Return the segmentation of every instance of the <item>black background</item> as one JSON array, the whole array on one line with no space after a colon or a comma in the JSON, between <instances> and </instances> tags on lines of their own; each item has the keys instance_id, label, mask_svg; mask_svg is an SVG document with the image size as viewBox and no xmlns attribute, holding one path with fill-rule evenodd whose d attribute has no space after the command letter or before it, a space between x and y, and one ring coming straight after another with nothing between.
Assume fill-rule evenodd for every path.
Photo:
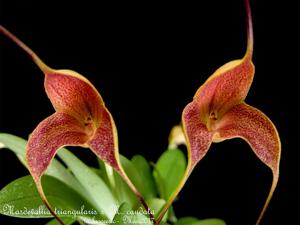
<instances>
[{"instance_id":1,"label":"black background","mask_svg":"<svg viewBox=\"0 0 300 225\"><path fill-rule=\"evenodd\" d=\"M223 1L219 0L205 1L196 4L186 3L124 3L98 4L87 1L1 1L0 2L0 22L27 44L51 67L72 69L86 76L100 92L113 116L117 124L121 153L128 157L138 154L144 155L147 159L155 161L167 147L167 137L172 126L180 122L182 108L189 102L197 89L215 69L228 61L243 57L246 45L245 13L242 0ZM299 40L299 4L267 0L265 1L252 1L255 46L253 60L256 67L256 75L246 102L262 110L273 120L279 131L282 143L281 175L278 187L261 224L300 224L299 191ZM180 195L175 207L178 216L195 216L199 218L216 217L223 218L229 225L242 224L254 224L266 198L272 179L270 170L257 159L248 145L240 140L232 140L213 145L207 155L196 168ZM52 114L53 110L43 90L43 74L20 49L5 38L0 36L0 131L11 133L26 138L41 120ZM28 173L10 151L0 150L0 188L17 178ZM0 216L0 224L42 224L44 220L25 220ZM85 150L76 149L77 154L91 165L95 164L95 160L91 153Z\"/></svg>"}]
</instances>

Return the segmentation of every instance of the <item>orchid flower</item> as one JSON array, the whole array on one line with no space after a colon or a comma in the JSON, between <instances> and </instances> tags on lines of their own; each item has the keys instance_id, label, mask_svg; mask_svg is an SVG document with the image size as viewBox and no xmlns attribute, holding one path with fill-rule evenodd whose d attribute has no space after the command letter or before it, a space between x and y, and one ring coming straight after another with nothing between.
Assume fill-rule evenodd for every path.
<instances>
[{"instance_id":1,"label":"orchid flower","mask_svg":"<svg viewBox=\"0 0 300 225\"><path fill-rule=\"evenodd\" d=\"M253 46L253 39L252 20L249 0L245 0L246 7L248 34L248 41L246 53L242 59L232 61L224 65L214 72L202 86L197 91L192 101L184 108L182 116L183 131L185 135L188 152L188 165L184 177L165 206L157 220L158 225L163 216L181 189L197 163L205 156L212 143L234 138L242 138L248 143L258 158L273 171L273 180L268 197L258 219L256 224L259 224L272 196L277 184L279 175L279 166L281 147L279 136L275 127L269 118L259 110L245 103L244 101L251 85L254 75L254 66L252 62Z\"/></svg>"},{"instance_id":2,"label":"orchid flower","mask_svg":"<svg viewBox=\"0 0 300 225\"><path fill-rule=\"evenodd\" d=\"M2 26L0 26L0 31L14 42L25 51L45 75L45 79L44 84L46 92L56 112L42 121L35 129L29 138L26 150L26 156L28 168L36 184L39 193L42 199L53 215L63 224L63 223L55 214L47 200L42 187L41 178L54 157L58 150L64 146L79 146L89 148L101 159L108 164L121 175L149 213L150 211L141 195L129 179L123 169L119 159L117 133L115 124L111 115L104 103L102 98L94 86L84 77L75 71L67 70L57 70L49 67L28 47L15 36Z\"/></svg>"}]
</instances>

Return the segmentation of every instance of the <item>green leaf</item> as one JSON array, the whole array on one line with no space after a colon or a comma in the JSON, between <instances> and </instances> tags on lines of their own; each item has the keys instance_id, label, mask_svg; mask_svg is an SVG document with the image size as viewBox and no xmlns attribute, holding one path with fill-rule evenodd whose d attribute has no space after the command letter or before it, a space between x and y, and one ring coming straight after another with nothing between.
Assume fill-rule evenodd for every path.
<instances>
[{"instance_id":1,"label":"green leaf","mask_svg":"<svg viewBox=\"0 0 300 225\"><path fill-rule=\"evenodd\" d=\"M205 220L201 220L197 223L193 225L226 225L226 224L223 220L219 219L203 219Z\"/></svg>"},{"instance_id":2,"label":"green leaf","mask_svg":"<svg viewBox=\"0 0 300 225\"><path fill-rule=\"evenodd\" d=\"M142 180L139 173L131 161L125 157L121 155L120 156L120 160L123 167L126 173L130 179L140 192L143 194L142 191L144 187L143 186Z\"/></svg>"},{"instance_id":3,"label":"green leaf","mask_svg":"<svg viewBox=\"0 0 300 225\"><path fill-rule=\"evenodd\" d=\"M132 209L129 204L124 202L125 203L121 204L113 219L113 222L112 223L116 225L125 225L126 223L125 224L126 220L125 222L126 218L125 220L126 213L127 213Z\"/></svg>"},{"instance_id":4,"label":"green leaf","mask_svg":"<svg viewBox=\"0 0 300 225\"><path fill-rule=\"evenodd\" d=\"M109 189L105 182L86 165L80 160L76 156L66 149L61 149L58 153L58 155L64 162L72 172L74 175L85 189L87 193L92 199L90 198L93 204L97 209L105 214L110 220L113 219L114 214L113 209L118 206L117 202L112 193Z\"/></svg>"},{"instance_id":5,"label":"green leaf","mask_svg":"<svg viewBox=\"0 0 300 225\"><path fill-rule=\"evenodd\" d=\"M171 195L178 185L183 176L184 173L186 168L186 159L184 154L180 150L176 149L172 149L164 152L157 162L153 173L160 195L163 199L168 200Z\"/></svg>"},{"instance_id":6,"label":"green leaf","mask_svg":"<svg viewBox=\"0 0 300 225\"><path fill-rule=\"evenodd\" d=\"M110 166L102 161L102 160L98 159L101 174L100 176L109 187L115 197L118 201L119 205L121 205L121 203L125 202L129 203L132 208L137 207L140 203L137 198L136 196L129 187L128 185L118 173L114 171L114 169Z\"/></svg>"},{"instance_id":7,"label":"green leaf","mask_svg":"<svg viewBox=\"0 0 300 225\"><path fill-rule=\"evenodd\" d=\"M1 143L4 145L0 147L2 148L4 147L13 150L15 153L20 155L24 157L25 155L25 150L27 142L27 141L21 138L20 137L5 133L0 133L0 143Z\"/></svg>"},{"instance_id":8,"label":"green leaf","mask_svg":"<svg viewBox=\"0 0 300 225\"><path fill-rule=\"evenodd\" d=\"M150 167L148 163L145 158L139 155L134 156L131 161L125 157L121 155L120 157L122 165L126 173L130 179L133 183L146 199L151 199L156 196L156 189L154 180L151 171ZM120 204L124 202L128 203L131 208L135 208L140 204L138 200L134 194L123 180L118 173L114 172L112 177L112 169L109 165L105 164L101 161L99 161L100 168L106 172L104 176L114 191L116 197Z\"/></svg>"},{"instance_id":9,"label":"green leaf","mask_svg":"<svg viewBox=\"0 0 300 225\"><path fill-rule=\"evenodd\" d=\"M64 223L66 225L72 225L75 221L76 223L76 219L68 217L64 218L61 218L61 219ZM60 224L56 219L54 219L50 221L45 225L60 225Z\"/></svg>"},{"instance_id":10,"label":"green leaf","mask_svg":"<svg viewBox=\"0 0 300 225\"><path fill-rule=\"evenodd\" d=\"M102 175L103 175L101 170L97 168L91 167L89 167L91 170L92 171L102 179Z\"/></svg>"},{"instance_id":11,"label":"green leaf","mask_svg":"<svg viewBox=\"0 0 300 225\"><path fill-rule=\"evenodd\" d=\"M144 195L144 186L143 181L139 173L135 167L132 162L125 157L121 155L120 156L120 160L123 167L127 175L132 182L142 195Z\"/></svg>"},{"instance_id":12,"label":"green leaf","mask_svg":"<svg viewBox=\"0 0 300 225\"><path fill-rule=\"evenodd\" d=\"M155 183L151 170L150 166L146 159L142 156L141 155L137 155L132 158L132 163L138 172L141 178L142 182L142 190L140 190L143 196L146 200L150 198L153 198L157 196L157 192Z\"/></svg>"},{"instance_id":13,"label":"green leaf","mask_svg":"<svg viewBox=\"0 0 300 225\"><path fill-rule=\"evenodd\" d=\"M166 202L164 199L154 198L150 198L152 199L148 199L147 202L148 205L155 217L156 217L160 214L159 213L162 209ZM165 221L167 217L166 215L163 220Z\"/></svg>"},{"instance_id":14,"label":"green leaf","mask_svg":"<svg viewBox=\"0 0 300 225\"><path fill-rule=\"evenodd\" d=\"M126 173L132 182L136 187L145 199L149 198L156 197L155 184L154 186L153 178L151 174L150 168L147 161L142 157L141 156L137 156L133 158L133 162L129 160L125 157L121 155L120 156L121 163Z\"/></svg>"},{"instance_id":15,"label":"green leaf","mask_svg":"<svg viewBox=\"0 0 300 225\"><path fill-rule=\"evenodd\" d=\"M9 184L0 191L0 213L9 216L25 218L42 218L53 217L43 203L38 193L34 182L31 176L26 176L16 180ZM52 207L60 217L72 217L76 219L80 217L90 218L94 218L101 220L106 218L92 207L89 202L88 202L77 193L66 185L57 179L47 175L42 177L42 185L43 185L45 194Z\"/></svg>"},{"instance_id":16,"label":"green leaf","mask_svg":"<svg viewBox=\"0 0 300 225\"><path fill-rule=\"evenodd\" d=\"M193 217L185 217L178 219L178 221L174 224L177 225L190 225L194 223L199 221L197 218Z\"/></svg>"},{"instance_id":17,"label":"green leaf","mask_svg":"<svg viewBox=\"0 0 300 225\"><path fill-rule=\"evenodd\" d=\"M48 175L52 176L56 178L75 190L83 196L85 195L85 192L83 188L78 182L71 174L58 160L54 159L53 160L45 174ZM4 133L0 133L0 142L3 146L1 147L4 147L14 152L18 157L21 162L26 166L25 153L25 152L27 141L19 137L10 134Z\"/></svg>"},{"instance_id":18,"label":"green leaf","mask_svg":"<svg viewBox=\"0 0 300 225\"><path fill-rule=\"evenodd\" d=\"M168 214L167 212L168 216L167 220L173 223L176 223L177 221L177 219L173 206L170 206L169 210L168 208Z\"/></svg>"},{"instance_id":19,"label":"green leaf","mask_svg":"<svg viewBox=\"0 0 300 225\"><path fill-rule=\"evenodd\" d=\"M108 175L106 169L107 171L106 167L108 166L109 168L109 165L105 163L100 159L97 156L97 160L99 165L99 171L98 173L102 179L112 191L114 191L114 187L111 185L110 180L112 178L108 178Z\"/></svg>"},{"instance_id":20,"label":"green leaf","mask_svg":"<svg viewBox=\"0 0 300 225\"><path fill-rule=\"evenodd\" d=\"M226 224L223 220L217 219L210 219L198 220L197 218L191 217L183 217L185 218L181 218L174 224L177 225L226 225Z\"/></svg>"},{"instance_id":21,"label":"green leaf","mask_svg":"<svg viewBox=\"0 0 300 225\"><path fill-rule=\"evenodd\" d=\"M127 225L131 224L146 225L152 225L152 223L148 217L146 216L149 216L139 212L140 211L132 210L132 209L128 203L123 203L119 208L113 220L112 224L117 225Z\"/></svg>"},{"instance_id":22,"label":"green leaf","mask_svg":"<svg viewBox=\"0 0 300 225\"><path fill-rule=\"evenodd\" d=\"M140 203L135 195L128 186L126 182L121 177L118 173L115 172L113 173L114 177L115 185L114 192L120 204L124 202L127 202L130 206L132 208L137 207Z\"/></svg>"}]
</instances>

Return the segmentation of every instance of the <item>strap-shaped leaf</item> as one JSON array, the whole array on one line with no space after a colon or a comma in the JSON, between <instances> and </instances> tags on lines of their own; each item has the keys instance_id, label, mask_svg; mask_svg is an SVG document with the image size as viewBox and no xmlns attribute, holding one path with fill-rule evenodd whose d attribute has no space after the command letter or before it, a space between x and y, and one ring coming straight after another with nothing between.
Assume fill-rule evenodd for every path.
<instances>
[{"instance_id":1,"label":"strap-shaped leaf","mask_svg":"<svg viewBox=\"0 0 300 225\"><path fill-rule=\"evenodd\" d=\"M184 218L180 218L175 224L176 225L225 225L227 224L223 221L219 219L208 219L200 220L196 218L192 217L182 217Z\"/></svg>"},{"instance_id":2,"label":"strap-shaped leaf","mask_svg":"<svg viewBox=\"0 0 300 225\"><path fill-rule=\"evenodd\" d=\"M74 155L66 149L61 149L58 153L59 159L60 157L77 179L80 183L86 190L86 195L90 195L93 199L93 205L95 205L99 211L102 211L107 217L107 218L111 220L113 218L114 214L113 210L117 204L116 200L107 186L101 178L93 171Z\"/></svg>"},{"instance_id":3,"label":"strap-shaped leaf","mask_svg":"<svg viewBox=\"0 0 300 225\"><path fill-rule=\"evenodd\" d=\"M152 223L149 219L145 213L140 213L137 211L133 212L132 208L127 203L123 203L119 208L114 218L112 223L118 225L138 224L151 225Z\"/></svg>"},{"instance_id":4,"label":"strap-shaped leaf","mask_svg":"<svg viewBox=\"0 0 300 225\"><path fill-rule=\"evenodd\" d=\"M63 221L65 225L70 225L76 222L76 219L72 218L68 218L69 217L65 218L62 218L62 222ZM59 225L59 224L56 219L54 219L50 221L46 224L44 225Z\"/></svg>"},{"instance_id":5,"label":"strap-shaped leaf","mask_svg":"<svg viewBox=\"0 0 300 225\"><path fill-rule=\"evenodd\" d=\"M178 149L169 149L163 153L157 162L154 169L153 173L158 189L159 189L160 197L166 200L168 200L178 185L182 178L186 169L186 159L183 153L183 152Z\"/></svg>"},{"instance_id":6,"label":"strap-shaped leaf","mask_svg":"<svg viewBox=\"0 0 300 225\"><path fill-rule=\"evenodd\" d=\"M75 190L83 196L86 196L86 192L84 189L78 182L74 177L59 161L54 158L52 162L44 174L54 177L64 183L69 187ZM6 148L10 150L16 154L21 162L24 162L27 169L27 164L25 158L25 151L27 143L27 140L26 140L14 135L5 133L0 133L0 144L4 148Z\"/></svg>"},{"instance_id":7,"label":"strap-shaped leaf","mask_svg":"<svg viewBox=\"0 0 300 225\"><path fill-rule=\"evenodd\" d=\"M22 218L44 218L53 217L43 204L38 193L31 176L26 176L17 179L6 186L0 191L0 213L5 215ZM42 181L44 188L45 194L50 203L55 207L56 211L60 216L65 217L81 218L82 217L98 220L104 220L108 218L99 211L98 211L80 195L57 179L47 175L43 177ZM65 214L68 210L69 215Z\"/></svg>"}]
</instances>

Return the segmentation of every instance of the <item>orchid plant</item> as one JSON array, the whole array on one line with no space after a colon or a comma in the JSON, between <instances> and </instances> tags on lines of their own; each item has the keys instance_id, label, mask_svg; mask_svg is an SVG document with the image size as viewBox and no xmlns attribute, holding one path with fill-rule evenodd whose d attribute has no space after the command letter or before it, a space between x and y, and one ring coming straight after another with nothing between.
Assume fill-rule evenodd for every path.
<instances>
[{"instance_id":1,"label":"orchid plant","mask_svg":"<svg viewBox=\"0 0 300 225\"><path fill-rule=\"evenodd\" d=\"M51 69L26 45L4 27L0 25L0 32L22 48L44 74L44 85L46 93L55 110L53 114L41 121L30 135L28 141L10 134L0 133L0 146L13 150L29 171L31 176L22 177L5 186L0 193L0 213L11 216L30 218L56 217L47 224L72 224L77 221L81 224L134 224L217 225L226 224L221 219L212 219L200 220L190 217L177 219L172 204L196 165L204 157L212 143L235 138L242 138L248 143L258 158L272 170L273 180L269 194L257 222L259 224L268 205L278 182L280 154L280 141L277 130L269 118L260 111L244 102L254 77L254 66L251 60L253 52L253 40L252 21L249 0L245 1L247 20L248 42L246 52L243 58L229 62L217 69L197 91L192 101L184 109L182 115L182 126L175 126L170 133L169 148L152 168L146 159L139 155L130 160L119 154L117 131L113 118L96 88L83 76L72 70ZM89 149L96 155L99 161L99 168L90 168L64 146L78 146ZM187 144L187 161L182 151L177 148L182 144ZM29 213L23 210L25 208L34 210ZM64 164L54 158L56 154Z\"/></svg>"}]
</instances>

